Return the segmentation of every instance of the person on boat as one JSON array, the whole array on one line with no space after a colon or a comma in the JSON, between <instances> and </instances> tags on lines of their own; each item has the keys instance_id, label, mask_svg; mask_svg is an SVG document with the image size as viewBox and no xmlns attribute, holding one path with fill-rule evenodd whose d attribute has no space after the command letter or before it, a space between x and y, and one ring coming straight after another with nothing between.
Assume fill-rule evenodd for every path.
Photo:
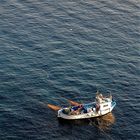
<instances>
[{"instance_id":1,"label":"person on boat","mask_svg":"<svg viewBox=\"0 0 140 140\"><path fill-rule=\"evenodd\" d=\"M111 100L112 100L112 96L111 93L109 97L110 99Z\"/></svg>"},{"instance_id":2,"label":"person on boat","mask_svg":"<svg viewBox=\"0 0 140 140\"><path fill-rule=\"evenodd\" d=\"M75 106L71 108L70 115L76 115L80 114L83 107L83 105L78 105L80 106Z\"/></svg>"},{"instance_id":3,"label":"person on boat","mask_svg":"<svg viewBox=\"0 0 140 140\"><path fill-rule=\"evenodd\" d=\"M96 111L98 114L99 109L100 111L100 106L97 102L96 107Z\"/></svg>"},{"instance_id":4,"label":"person on boat","mask_svg":"<svg viewBox=\"0 0 140 140\"><path fill-rule=\"evenodd\" d=\"M74 106L70 109L73 109L75 112L77 110L82 106L80 105L76 106Z\"/></svg>"},{"instance_id":5,"label":"person on boat","mask_svg":"<svg viewBox=\"0 0 140 140\"><path fill-rule=\"evenodd\" d=\"M104 98L102 94L99 94L99 96L102 100Z\"/></svg>"}]
</instances>

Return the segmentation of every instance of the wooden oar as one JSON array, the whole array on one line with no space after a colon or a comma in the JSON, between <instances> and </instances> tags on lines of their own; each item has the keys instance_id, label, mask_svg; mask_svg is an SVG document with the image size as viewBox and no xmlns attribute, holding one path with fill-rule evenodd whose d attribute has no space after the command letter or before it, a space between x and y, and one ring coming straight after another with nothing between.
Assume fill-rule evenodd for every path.
<instances>
[{"instance_id":1,"label":"wooden oar","mask_svg":"<svg viewBox=\"0 0 140 140\"><path fill-rule=\"evenodd\" d=\"M55 111L59 111L57 110L61 109L61 107L50 104L47 104L47 106L51 109Z\"/></svg>"},{"instance_id":2,"label":"wooden oar","mask_svg":"<svg viewBox=\"0 0 140 140\"><path fill-rule=\"evenodd\" d=\"M51 110L58 111L60 108L61 110L61 107L50 104L47 104L48 108L53 109ZM67 101L73 106L77 106L82 105L80 103L70 100Z\"/></svg>"},{"instance_id":3,"label":"wooden oar","mask_svg":"<svg viewBox=\"0 0 140 140\"><path fill-rule=\"evenodd\" d=\"M79 103L71 100L68 100L69 103L74 106L78 106L82 104Z\"/></svg>"}]
</instances>

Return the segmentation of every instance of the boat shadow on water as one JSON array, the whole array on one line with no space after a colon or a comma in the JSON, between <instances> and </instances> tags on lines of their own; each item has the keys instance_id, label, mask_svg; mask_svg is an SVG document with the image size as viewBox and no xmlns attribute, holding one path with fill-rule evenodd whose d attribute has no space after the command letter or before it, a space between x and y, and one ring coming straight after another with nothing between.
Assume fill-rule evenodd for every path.
<instances>
[{"instance_id":1,"label":"boat shadow on water","mask_svg":"<svg viewBox=\"0 0 140 140\"><path fill-rule=\"evenodd\" d=\"M89 125L97 127L98 129L102 131L109 130L111 127L115 122L115 115L114 117L113 113L109 112L111 113L106 114L106 115L94 118L87 119L73 120L67 120L60 118L58 118L60 124L63 125Z\"/></svg>"}]
</instances>

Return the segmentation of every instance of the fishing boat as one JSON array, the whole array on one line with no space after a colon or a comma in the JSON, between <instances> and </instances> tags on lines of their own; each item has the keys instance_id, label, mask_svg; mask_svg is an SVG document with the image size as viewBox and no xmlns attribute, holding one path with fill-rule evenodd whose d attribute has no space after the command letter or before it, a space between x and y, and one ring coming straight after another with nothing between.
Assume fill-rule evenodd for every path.
<instances>
[{"instance_id":1,"label":"fishing boat","mask_svg":"<svg viewBox=\"0 0 140 140\"><path fill-rule=\"evenodd\" d=\"M68 120L83 119L92 118L102 116L106 114L107 114L112 111L116 104L117 103L113 100L111 95L108 97L103 97L103 95L98 93L96 95L95 101L87 104L79 104L75 106L65 107L58 110L58 114L57 117L60 118Z\"/></svg>"}]
</instances>

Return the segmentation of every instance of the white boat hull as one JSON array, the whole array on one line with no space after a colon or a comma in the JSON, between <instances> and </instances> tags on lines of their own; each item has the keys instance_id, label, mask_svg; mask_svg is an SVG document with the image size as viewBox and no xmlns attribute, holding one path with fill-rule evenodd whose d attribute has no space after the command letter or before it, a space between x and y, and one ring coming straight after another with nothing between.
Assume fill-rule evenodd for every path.
<instances>
[{"instance_id":1,"label":"white boat hull","mask_svg":"<svg viewBox=\"0 0 140 140\"><path fill-rule=\"evenodd\" d=\"M63 109L60 109L58 112L58 118L61 118L69 120L81 119L85 119L97 117L104 115L112 111L116 104L116 102L114 101L110 102L107 103L110 104L110 107L106 108L102 108L98 111L93 111L86 113L81 113L77 115L68 115L63 113Z\"/></svg>"}]
</instances>

